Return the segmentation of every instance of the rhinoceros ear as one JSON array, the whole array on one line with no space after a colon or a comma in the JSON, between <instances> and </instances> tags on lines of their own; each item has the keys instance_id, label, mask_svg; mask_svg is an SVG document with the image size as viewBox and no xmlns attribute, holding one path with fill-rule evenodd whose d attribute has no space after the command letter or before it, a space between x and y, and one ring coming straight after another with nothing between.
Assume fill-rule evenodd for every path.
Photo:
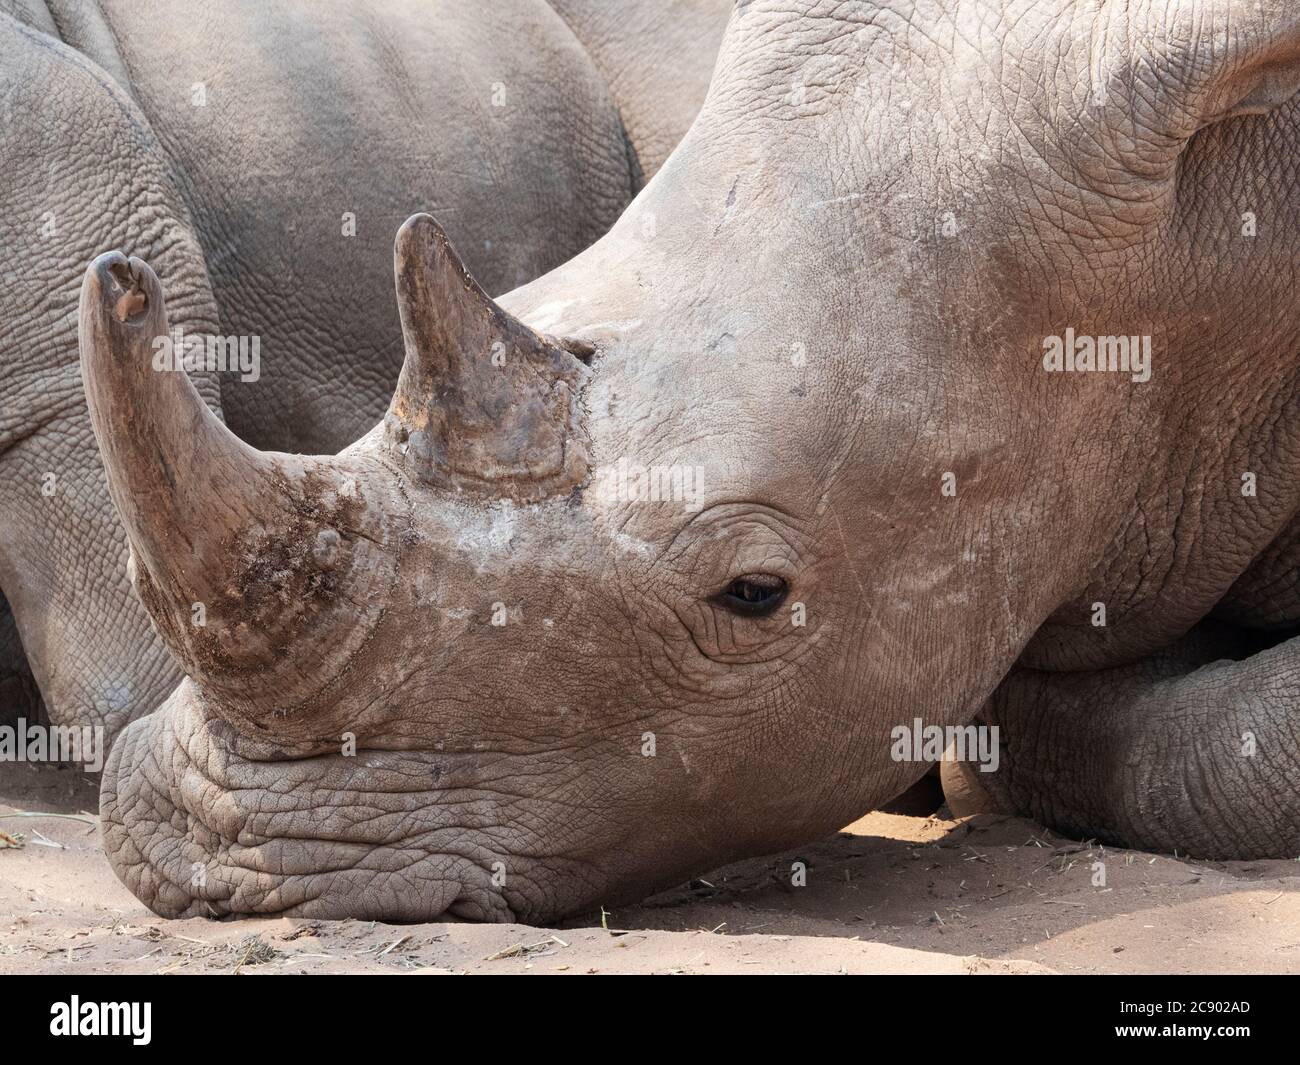
<instances>
[{"instance_id":1,"label":"rhinoceros ear","mask_svg":"<svg viewBox=\"0 0 1300 1065\"><path fill-rule=\"evenodd\" d=\"M1133 119L1167 142L1165 146L1179 153L1193 134L1212 124L1230 118L1265 113L1289 101L1300 88L1300 5L1293 0L1174 0L1140 5L1147 13L1135 19L1130 5L1115 5L1124 10L1115 16L1130 20L1121 32L1130 36L1129 92L1123 93L1134 112Z\"/></svg>"},{"instance_id":2,"label":"rhinoceros ear","mask_svg":"<svg viewBox=\"0 0 1300 1065\"><path fill-rule=\"evenodd\" d=\"M588 461L576 394L588 370L574 354L515 319L488 297L467 271L438 223L427 214L416 214L401 227L395 245L396 286L406 353L404 365L385 423L386 444L398 454L409 475L426 484L461 492L535 500L568 491L587 477Z\"/></svg>"}]
</instances>

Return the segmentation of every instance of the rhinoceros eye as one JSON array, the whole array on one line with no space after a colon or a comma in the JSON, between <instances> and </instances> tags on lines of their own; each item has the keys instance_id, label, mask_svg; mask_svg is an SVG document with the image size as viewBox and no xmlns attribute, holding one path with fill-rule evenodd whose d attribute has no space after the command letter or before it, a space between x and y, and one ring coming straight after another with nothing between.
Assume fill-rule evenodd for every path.
<instances>
[{"instance_id":1,"label":"rhinoceros eye","mask_svg":"<svg viewBox=\"0 0 1300 1065\"><path fill-rule=\"evenodd\" d=\"M772 613L786 597L787 585L783 579L769 574L749 574L732 580L714 599L719 605L735 613L748 616L762 616Z\"/></svg>"}]
</instances>

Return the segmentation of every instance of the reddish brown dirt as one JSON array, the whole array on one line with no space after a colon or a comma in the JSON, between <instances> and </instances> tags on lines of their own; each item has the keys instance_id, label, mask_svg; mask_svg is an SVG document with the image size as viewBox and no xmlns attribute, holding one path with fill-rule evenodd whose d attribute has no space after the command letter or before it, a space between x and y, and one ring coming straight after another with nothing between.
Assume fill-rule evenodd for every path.
<instances>
[{"instance_id":1,"label":"reddish brown dirt","mask_svg":"<svg viewBox=\"0 0 1300 1065\"><path fill-rule=\"evenodd\" d=\"M151 973L454 972L611 973L824 972L953 973L1300 972L1300 865L1293 861L1212 864L1077 844L1018 819L950 820L876 813L797 853L738 863L641 904L605 915L591 914L557 929L436 923L398 926L367 922L161 920L146 911L111 874L93 825L70 819L10 817L20 811L75 813L96 808L93 784L70 770L0 765L0 831L25 837L22 848L0 848L0 973ZM807 886L791 885L792 862L807 865ZM1106 884L1094 886L1095 861L1104 863Z\"/></svg>"}]
</instances>

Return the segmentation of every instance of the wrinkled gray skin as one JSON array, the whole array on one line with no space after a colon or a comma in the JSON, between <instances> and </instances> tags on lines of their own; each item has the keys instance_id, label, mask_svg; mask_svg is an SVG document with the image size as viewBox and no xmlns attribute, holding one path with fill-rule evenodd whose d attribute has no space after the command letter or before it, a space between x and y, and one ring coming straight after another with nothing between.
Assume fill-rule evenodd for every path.
<instances>
[{"instance_id":1,"label":"wrinkled gray skin","mask_svg":"<svg viewBox=\"0 0 1300 1065\"><path fill-rule=\"evenodd\" d=\"M1003 791L1053 826L1211 857L1300 853L1299 645L1258 650L1300 618L1292 574L1300 480L1295 235L1299 222L1300 14L1284 0L952 0L792 4L749 0L733 13L708 101L686 139L605 239L501 303L549 343L464 293L429 221L407 223L396 251L408 362L386 421L338 459L298 459L237 449L188 390L139 371L141 345L165 323L144 264L101 259L83 288L82 345L96 428L137 561L138 588L190 676L159 712L127 728L104 775L102 812L110 861L131 890L161 914L297 913L332 917L545 919L643 893L732 858L778 850L835 829L900 791L928 768L889 757L895 725L965 723L983 709L1004 724ZM1044 373L1043 340L1070 327L1082 335L1151 334L1153 375ZM619 459L704 468L702 508L621 498L599 487ZM769 614L743 614L724 593L741 577L788 589ZM272 581L257 563L268 529L283 545ZM208 630L187 628L186 603L211 595ZM177 522L200 532L197 558L167 541ZM499 376L490 374L491 331L505 338ZM134 442L113 429L131 418L148 430ZM168 488L157 454L187 474ZM1107 603L1107 626L1092 627L1092 603ZM1256 757L1241 757L1244 731L1258 737Z\"/></svg>"},{"instance_id":2,"label":"wrinkled gray skin","mask_svg":"<svg viewBox=\"0 0 1300 1065\"><path fill-rule=\"evenodd\" d=\"M633 176L637 190L657 172L696 116L703 101L716 60L720 39L732 5L731 0L549 0L550 6L563 18L597 66L614 100L633 151ZM480 276L480 281L492 292L495 288Z\"/></svg>"},{"instance_id":3,"label":"wrinkled gray skin","mask_svg":"<svg viewBox=\"0 0 1300 1065\"><path fill-rule=\"evenodd\" d=\"M59 43L0 15L0 71L4 71L0 123L0 245L5 253L0 300L0 345L5 367L0 383L0 587L27 656L24 663L14 639L0 647L0 667L20 705L0 705L0 716L33 713L37 689L56 723L103 724L113 731L136 713L146 712L176 684L177 670L125 580L126 539L111 505L87 413L77 358L75 307L85 260L113 244L147 253L165 279L176 323L189 333L215 333L219 322L200 247L166 161L128 97L100 68ZM197 383L207 404L220 404L216 376L204 375ZM31 670L36 688L21 681Z\"/></svg>"},{"instance_id":4,"label":"wrinkled gray skin","mask_svg":"<svg viewBox=\"0 0 1300 1065\"><path fill-rule=\"evenodd\" d=\"M146 257L162 276L174 321L187 332L260 337L261 378L251 384L228 372L203 383L205 397L239 435L261 447L332 453L362 435L384 412L400 369L402 352L391 280L391 234L413 210L438 210L479 278L493 291L508 289L565 261L605 231L684 130L704 97L728 0L603 5L602 11L635 15L611 27L576 0L555 11L542 0L504 0L487 8L456 3L227 0L212 4L132 0L0 0L0 96L8 119L0 129L0 243L9 262L0 325L6 371L0 395L0 714L31 713L37 688L57 723L104 724L110 734L159 703L181 677L131 593L125 574L125 538L112 511L81 397L75 346L75 303L84 263L111 246ZM669 100L653 80L606 85L606 64L621 72L623 50L660 63L679 89ZM29 661L10 637L15 617ZM52 495L41 495L46 472L56 474ZM344 236L345 212L355 217L355 236Z\"/></svg>"}]
</instances>

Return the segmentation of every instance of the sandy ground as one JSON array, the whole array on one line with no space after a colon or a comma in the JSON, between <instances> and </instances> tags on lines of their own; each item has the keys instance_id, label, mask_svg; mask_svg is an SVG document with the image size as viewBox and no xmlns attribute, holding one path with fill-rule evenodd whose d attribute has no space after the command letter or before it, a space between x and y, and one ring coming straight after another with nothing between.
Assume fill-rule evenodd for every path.
<instances>
[{"instance_id":1,"label":"sandy ground","mask_svg":"<svg viewBox=\"0 0 1300 1065\"><path fill-rule=\"evenodd\" d=\"M1205 863L1077 844L1018 819L978 818L960 821L874 812L831 838L793 853L735 864L636 906L590 915L557 928L455 924L389 925L371 922L162 920L146 911L113 876L98 846L93 783L72 769L0 765L0 831L21 839L17 848L0 840L0 973L509 973L1075 973L1300 972L1300 865L1293 861ZM791 865L807 864L807 886L791 886ZM1105 886L1094 886L1095 861L1105 863ZM23 811L74 815L64 818L11 816Z\"/></svg>"}]
</instances>

